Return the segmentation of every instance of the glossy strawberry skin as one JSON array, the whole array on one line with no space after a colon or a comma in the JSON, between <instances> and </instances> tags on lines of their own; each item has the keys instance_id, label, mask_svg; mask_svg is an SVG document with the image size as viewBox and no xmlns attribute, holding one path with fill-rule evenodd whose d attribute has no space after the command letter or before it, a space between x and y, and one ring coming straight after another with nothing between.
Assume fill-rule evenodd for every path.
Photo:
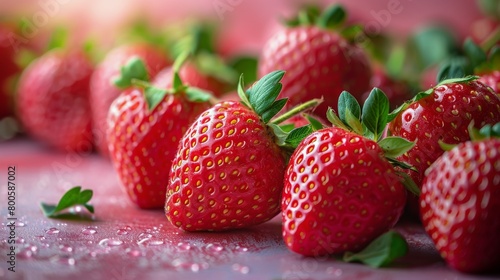
<instances>
[{"instance_id":1,"label":"glossy strawberry skin","mask_svg":"<svg viewBox=\"0 0 500 280\"><path fill-rule=\"evenodd\" d=\"M482 74L479 79L478 81L492 88L496 93L500 93L500 70L496 70L489 73Z\"/></svg>"},{"instance_id":2,"label":"glossy strawberry skin","mask_svg":"<svg viewBox=\"0 0 500 280\"><path fill-rule=\"evenodd\" d=\"M416 182L419 187L421 186L425 170L444 152L438 144L439 140L451 144L456 144L470 139L467 127L472 120L476 129L488 124L494 124L500 121L500 96L481 83L476 81L466 83L453 83L436 87L431 95L412 103L395 118L389 125L388 129L393 136L399 136L416 143L414 147L398 159L411 165L416 168L418 172L408 170L404 171ZM418 214L418 203L416 197L411 196L409 203L410 210Z\"/></svg>"},{"instance_id":3,"label":"glossy strawberry skin","mask_svg":"<svg viewBox=\"0 0 500 280\"><path fill-rule=\"evenodd\" d=\"M190 127L180 142L178 152L173 162L168 186L165 210L168 220L174 225L188 231L215 231L242 228L262 223L276 216L280 210L280 198L283 186L283 177L285 166L285 156L274 141L273 135L255 113L237 101L228 101L219 103L203 113Z\"/></svg>"},{"instance_id":4,"label":"glossy strawberry skin","mask_svg":"<svg viewBox=\"0 0 500 280\"><path fill-rule=\"evenodd\" d=\"M93 131L97 148L102 155L108 156L108 145L106 141L106 120L110 106L115 99L121 94L122 90L118 89L111 81L120 74L121 67L132 57L136 56L142 59L145 64L151 79L157 75L157 73L168 65L168 60L162 53L153 47L143 44L134 44L119 47L110 51L97 67L91 79L91 86L90 101L92 108L92 115Z\"/></svg>"},{"instance_id":5,"label":"glossy strawberry skin","mask_svg":"<svg viewBox=\"0 0 500 280\"><path fill-rule=\"evenodd\" d=\"M107 141L109 145L110 156L124 188L132 201L141 208L163 208L165 201L165 191L168 180L168 172L176 152L179 141L191 123L203 111L208 108L208 103L195 103L188 100L182 92L174 95L168 94L151 113L147 107L142 90L136 89L129 89L122 93L111 106L108 119Z\"/></svg>"},{"instance_id":6,"label":"glossy strawberry skin","mask_svg":"<svg viewBox=\"0 0 500 280\"><path fill-rule=\"evenodd\" d=\"M369 90L371 74L372 74L368 58L360 48L349 43L338 34L333 32L323 30L316 27L295 27L281 30L266 43L259 65L259 77L274 70L285 70L287 74L282 81L283 87L280 97L289 97L289 105L293 106L314 98L324 98L324 102L318 106L314 112L324 118L328 107L337 108L338 98L343 90L350 91L360 102L363 93Z\"/></svg>"},{"instance_id":7,"label":"glossy strawberry skin","mask_svg":"<svg viewBox=\"0 0 500 280\"><path fill-rule=\"evenodd\" d=\"M406 201L406 193L391 165L384 157L381 148L373 141L338 128L330 127L315 132L303 140L292 155L285 176L282 202L283 236L285 243L291 251L307 256L318 256L342 253L348 251L359 251L374 239L394 226L401 215Z\"/></svg>"},{"instance_id":8,"label":"glossy strawberry skin","mask_svg":"<svg viewBox=\"0 0 500 280\"><path fill-rule=\"evenodd\" d=\"M20 79L19 84L17 105L19 118L28 133L38 139L63 151L87 151L92 149L92 140L89 97L89 81L94 67L86 56L77 52L70 52L52 51L35 60L23 73Z\"/></svg>"},{"instance_id":9,"label":"glossy strawberry skin","mask_svg":"<svg viewBox=\"0 0 500 280\"><path fill-rule=\"evenodd\" d=\"M458 271L473 273L485 272L496 269L500 266L500 259L498 255L500 248L500 220L498 216L500 209L500 140L496 139L482 141L462 143L448 152L444 153L428 170L422 186L422 194L420 198L420 211L425 229L436 245L438 250L449 265Z\"/></svg>"}]
</instances>

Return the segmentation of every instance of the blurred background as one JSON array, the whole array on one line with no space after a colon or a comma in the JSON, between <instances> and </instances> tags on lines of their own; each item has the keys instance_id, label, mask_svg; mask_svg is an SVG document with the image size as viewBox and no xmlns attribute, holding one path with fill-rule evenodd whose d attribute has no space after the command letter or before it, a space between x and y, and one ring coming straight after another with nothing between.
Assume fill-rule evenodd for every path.
<instances>
[{"instance_id":1,"label":"blurred background","mask_svg":"<svg viewBox=\"0 0 500 280\"><path fill-rule=\"evenodd\" d=\"M0 90L0 142L10 139L23 130L15 119L16 83L17 79L29 62L46 51L57 30L65 29L68 48L80 48L91 43L94 55L93 62L97 65L109 50L142 36L152 38L159 44L172 44L185 33L186 27L194 22L210 23L216 30L214 48L216 53L225 58L244 54L258 58L263 45L268 38L279 29L283 20L292 16L304 4L318 4L323 6L334 3L342 3L349 13L348 22L363 25L366 33L372 38L384 37L377 52L391 52L395 50L417 49L422 54L407 62L404 57L395 62L401 66L391 73L395 78L425 87L435 84L436 67L455 46L460 46L466 37L471 37L480 45L498 26L499 0L445 0L441 1L421 0L374 0L370 1L352 0L335 1L265 0L77 0L18 0L14 1L0 1L0 25L7 26L8 32L0 33L0 71L3 94ZM389 54L376 59L384 68L393 58ZM5 57L10 57L17 66L10 72L6 70L9 62ZM427 29L432 28L431 36L418 36ZM407 71L402 71L402 64L409 64ZM436 47L432 40L443 41ZM413 42L413 47L407 44Z\"/></svg>"}]
</instances>

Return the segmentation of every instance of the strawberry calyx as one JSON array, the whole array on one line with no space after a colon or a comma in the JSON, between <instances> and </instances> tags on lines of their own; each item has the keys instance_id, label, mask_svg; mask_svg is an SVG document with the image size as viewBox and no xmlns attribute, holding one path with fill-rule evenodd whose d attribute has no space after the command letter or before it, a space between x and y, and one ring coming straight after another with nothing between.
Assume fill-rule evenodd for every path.
<instances>
[{"instance_id":1,"label":"strawberry calyx","mask_svg":"<svg viewBox=\"0 0 500 280\"><path fill-rule=\"evenodd\" d=\"M186 55L181 55L176 61L173 66L174 72L173 77L172 88L164 89L153 86L149 81L149 76L145 64L139 57L135 56L130 58L125 65L121 67L119 76L113 79L113 84L121 89L126 89L131 87L135 87L143 89L144 94L147 106L150 111L154 110L167 94L179 94L184 93L189 101L196 102L216 102L210 93L199 88L188 86L183 83L178 73L179 68L181 67L186 58Z\"/></svg>"},{"instance_id":2,"label":"strawberry calyx","mask_svg":"<svg viewBox=\"0 0 500 280\"><path fill-rule=\"evenodd\" d=\"M378 143L384 153L385 157L393 166L416 171L414 167L395 159L412 148L416 144L400 137L388 136L383 136L383 132L391 119L389 116L389 100L383 91L377 88L373 88L365 102L362 108L353 95L346 91L344 91L340 94L338 104L338 115L331 107L327 112L327 119L335 126L348 131L354 132ZM418 195L420 191L418 187L406 173L397 171L396 172L401 178L403 184L409 191Z\"/></svg>"},{"instance_id":3,"label":"strawberry calyx","mask_svg":"<svg viewBox=\"0 0 500 280\"><path fill-rule=\"evenodd\" d=\"M345 21L348 15L342 5L337 4L331 6L327 8L322 12L318 6L312 5L308 5L301 9L298 13L296 17L289 19L284 21L285 25L289 27L304 26L317 26L321 28L328 29L334 29L340 27Z\"/></svg>"},{"instance_id":4,"label":"strawberry calyx","mask_svg":"<svg viewBox=\"0 0 500 280\"><path fill-rule=\"evenodd\" d=\"M261 121L269 127L276 137L276 143L286 150L292 150L296 148L301 141L313 131L313 125L307 125L297 128L287 129L286 126L279 126L280 123L298 114L302 113L315 107L320 104L321 100L314 99L297 106L277 117L276 116L284 107L288 100L287 98L277 99L282 87L281 81L286 71L274 71L266 75L256 82L248 89L244 91L244 85L243 74L240 78L238 86L238 93L242 104L254 111L260 117Z\"/></svg>"}]
</instances>

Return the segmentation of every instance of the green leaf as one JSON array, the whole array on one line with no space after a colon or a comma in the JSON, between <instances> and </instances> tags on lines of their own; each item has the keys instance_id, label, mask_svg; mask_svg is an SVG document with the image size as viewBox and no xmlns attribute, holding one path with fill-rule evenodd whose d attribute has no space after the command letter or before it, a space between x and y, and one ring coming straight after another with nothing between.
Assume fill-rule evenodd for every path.
<instances>
[{"instance_id":1,"label":"green leaf","mask_svg":"<svg viewBox=\"0 0 500 280\"><path fill-rule=\"evenodd\" d=\"M273 131L276 137L276 142L279 146L283 146L287 143L285 142L286 140L289 132L286 131L280 126L276 124L271 123L267 125L273 130Z\"/></svg>"},{"instance_id":2,"label":"green leaf","mask_svg":"<svg viewBox=\"0 0 500 280\"><path fill-rule=\"evenodd\" d=\"M471 62L467 58L458 56L449 59L444 63L440 67L437 77L437 82L439 83L446 79L461 78L473 74L473 69Z\"/></svg>"},{"instance_id":3,"label":"green leaf","mask_svg":"<svg viewBox=\"0 0 500 280\"><path fill-rule=\"evenodd\" d=\"M332 108L328 108L327 113L327 118L332 124L334 126L341 128L345 130L349 130L349 128L345 125Z\"/></svg>"},{"instance_id":4,"label":"green leaf","mask_svg":"<svg viewBox=\"0 0 500 280\"><path fill-rule=\"evenodd\" d=\"M260 116L271 107L279 94L282 88L282 84L280 82L283 77L285 73L284 71L273 71L262 78L253 85L248 91L248 98L251 106L258 115Z\"/></svg>"},{"instance_id":5,"label":"green leaf","mask_svg":"<svg viewBox=\"0 0 500 280\"><path fill-rule=\"evenodd\" d=\"M237 73L239 73L243 74L246 78L247 82L251 83L257 80L258 59L254 56L248 55L240 55L242 56L237 56L230 59L228 63L231 68Z\"/></svg>"},{"instance_id":6,"label":"green leaf","mask_svg":"<svg viewBox=\"0 0 500 280\"><path fill-rule=\"evenodd\" d=\"M453 32L442 26L430 26L422 29L415 33L410 40L411 46L416 52L417 56L416 62L420 62L420 69L424 69L440 63L449 58L451 53L457 53L458 49L459 49L458 44Z\"/></svg>"},{"instance_id":7,"label":"green leaf","mask_svg":"<svg viewBox=\"0 0 500 280\"><path fill-rule=\"evenodd\" d=\"M345 112L345 116L346 120L345 121L348 126L356 133L362 135L363 133L364 127L361 122L359 118L354 116L348 108Z\"/></svg>"},{"instance_id":8,"label":"green leaf","mask_svg":"<svg viewBox=\"0 0 500 280\"><path fill-rule=\"evenodd\" d=\"M174 72L172 86L175 92L181 89L184 85L180 76L178 73L179 72Z\"/></svg>"},{"instance_id":9,"label":"green leaf","mask_svg":"<svg viewBox=\"0 0 500 280\"><path fill-rule=\"evenodd\" d=\"M203 52L199 52L195 58L196 64L200 72L208 76L216 78L217 80L225 82L229 84L235 84L235 83L239 74L229 66L225 64L223 60L218 56L211 53Z\"/></svg>"},{"instance_id":10,"label":"green leaf","mask_svg":"<svg viewBox=\"0 0 500 280\"><path fill-rule=\"evenodd\" d=\"M385 94L378 88L374 88L370 93L369 97L367 98L363 107L362 116L362 121L369 131L371 131L374 135L376 141L384 129L387 123L387 119L389 111L389 101Z\"/></svg>"},{"instance_id":11,"label":"green leaf","mask_svg":"<svg viewBox=\"0 0 500 280\"><path fill-rule=\"evenodd\" d=\"M434 86L437 87L441 85L453 83L468 83L472 81L476 80L480 77L477 76L469 75L468 76L460 78L454 78L448 79L441 81L438 85ZM429 94L432 94L433 90L432 92L431 90ZM425 93L429 92L430 91L426 91Z\"/></svg>"},{"instance_id":12,"label":"green leaf","mask_svg":"<svg viewBox=\"0 0 500 280\"><path fill-rule=\"evenodd\" d=\"M202 89L195 87L187 87L185 90L188 100L195 102L206 102L212 99L213 97L211 93Z\"/></svg>"},{"instance_id":13,"label":"green leaf","mask_svg":"<svg viewBox=\"0 0 500 280\"><path fill-rule=\"evenodd\" d=\"M279 125L282 131L287 132L289 132L293 130L294 128L295 130L295 125L292 123L288 124L285 124Z\"/></svg>"},{"instance_id":14,"label":"green leaf","mask_svg":"<svg viewBox=\"0 0 500 280\"><path fill-rule=\"evenodd\" d=\"M463 47L464 51L471 62L473 67L478 66L487 61L487 56L485 52L469 38L467 38L464 42Z\"/></svg>"},{"instance_id":15,"label":"green leaf","mask_svg":"<svg viewBox=\"0 0 500 280\"><path fill-rule=\"evenodd\" d=\"M376 268L387 266L394 261L394 260L407 254L408 250L408 245L404 237L400 234L394 231L389 231L376 239L372 242L363 250L357 253L352 253L348 252L343 255L343 260L347 262L359 261L371 267Z\"/></svg>"},{"instance_id":16,"label":"green leaf","mask_svg":"<svg viewBox=\"0 0 500 280\"><path fill-rule=\"evenodd\" d=\"M238 95L240 98L242 103L247 106L247 107L252 108L249 101L247 92L244 89L244 78L242 73L240 76L240 77L237 89Z\"/></svg>"},{"instance_id":17,"label":"green leaf","mask_svg":"<svg viewBox=\"0 0 500 280\"><path fill-rule=\"evenodd\" d=\"M347 17L347 15L345 9L340 5L333 5L325 10L318 19L316 24L320 27L325 28L334 28L340 26L344 22Z\"/></svg>"},{"instance_id":18,"label":"green leaf","mask_svg":"<svg viewBox=\"0 0 500 280\"><path fill-rule=\"evenodd\" d=\"M339 95L338 104L338 114L340 119L345 123L347 123L346 118L346 110L349 110L355 118L359 119L361 115L361 108L358 102L353 95L346 91L344 91Z\"/></svg>"},{"instance_id":19,"label":"green leaf","mask_svg":"<svg viewBox=\"0 0 500 280\"><path fill-rule=\"evenodd\" d=\"M421 191L419 187L407 173L399 171L396 171L396 173L400 178L403 185L408 191L418 197L420 196Z\"/></svg>"},{"instance_id":20,"label":"green leaf","mask_svg":"<svg viewBox=\"0 0 500 280\"><path fill-rule=\"evenodd\" d=\"M92 190L84 190L82 191L80 186L76 186L65 193L61 198L57 205L52 205L44 203L41 203L41 208L45 216L55 218L59 217L62 211L67 209L71 207L79 206L80 205L85 207L90 213L94 213L94 209L91 205L87 204L91 199L93 194Z\"/></svg>"},{"instance_id":21,"label":"green leaf","mask_svg":"<svg viewBox=\"0 0 500 280\"><path fill-rule=\"evenodd\" d=\"M150 112L154 110L159 103L163 100L168 91L166 89L162 89L151 86L149 86L144 89L144 93L147 105L148 105L148 109Z\"/></svg>"},{"instance_id":22,"label":"green leaf","mask_svg":"<svg viewBox=\"0 0 500 280\"><path fill-rule=\"evenodd\" d=\"M305 114L305 117L311 125L311 126L314 132L315 131L319 130L323 128L324 128L322 122L312 116L308 114Z\"/></svg>"},{"instance_id":23,"label":"green leaf","mask_svg":"<svg viewBox=\"0 0 500 280\"><path fill-rule=\"evenodd\" d=\"M386 158L394 167L398 167L403 169L407 169L417 172L419 171L414 167L408 164L393 158L387 157Z\"/></svg>"},{"instance_id":24,"label":"green leaf","mask_svg":"<svg viewBox=\"0 0 500 280\"><path fill-rule=\"evenodd\" d=\"M283 109L286 104L288 100L287 98L283 98L283 99L276 100L270 108L268 108L268 110L263 113L261 117L264 123L268 123L275 115Z\"/></svg>"},{"instance_id":25,"label":"green leaf","mask_svg":"<svg viewBox=\"0 0 500 280\"><path fill-rule=\"evenodd\" d=\"M132 56L127 62L123 67L122 65L120 72L122 73L118 77L113 80L113 82L118 88L123 89L127 88L132 86L132 80L134 79L142 81L148 81L149 79L148 73L146 68L142 60L137 56Z\"/></svg>"},{"instance_id":26,"label":"green leaf","mask_svg":"<svg viewBox=\"0 0 500 280\"><path fill-rule=\"evenodd\" d=\"M297 17L298 21L298 25L306 26L310 25L314 25L317 21L317 20L320 15L321 11L319 7L315 5L306 5L305 7L300 10Z\"/></svg>"},{"instance_id":27,"label":"green leaf","mask_svg":"<svg viewBox=\"0 0 500 280\"><path fill-rule=\"evenodd\" d=\"M183 52L179 54L179 55L175 60L173 64L172 69L175 72L179 72L181 68L185 63L188 59L190 57L191 53L187 51L183 51Z\"/></svg>"},{"instance_id":28,"label":"green leaf","mask_svg":"<svg viewBox=\"0 0 500 280\"><path fill-rule=\"evenodd\" d=\"M313 130L311 126L310 125L306 125L298 128L296 128L289 132L289 133L285 140L285 144L287 144L295 148L299 145L302 140L306 138Z\"/></svg>"},{"instance_id":29,"label":"green leaf","mask_svg":"<svg viewBox=\"0 0 500 280\"><path fill-rule=\"evenodd\" d=\"M400 137L396 137L390 136L384 138L378 142L379 146L383 149L385 156L388 157L396 158L401 155L408 151L416 145L412 142Z\"/></svg>"}]
</instances>

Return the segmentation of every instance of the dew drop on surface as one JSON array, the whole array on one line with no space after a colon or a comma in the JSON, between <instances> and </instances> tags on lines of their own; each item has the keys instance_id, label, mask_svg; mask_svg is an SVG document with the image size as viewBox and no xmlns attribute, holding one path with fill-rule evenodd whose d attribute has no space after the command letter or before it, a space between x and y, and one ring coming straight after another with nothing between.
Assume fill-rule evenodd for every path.
<instances>
[{"instance_id":1,"label":"dew drop on surface","mask_svg":"<svg viewBox=\"0 0 500 280\"><path fill-rule=\"evenodd\" d=\"M51 228L45 231L46 234L52 234L50 235L54 234L58 234L60 231L59 229L52 227L54 228Z\"/></svg>"},{"instance_id":2,"label":"dew drop on surface","mask_svg":"<svg viewBox=\"0 0 500 280\"><path fill-rule=\"evenodd\" d=\"M122 228L120 230L119 228L116 232L117 235L127 235L129 233L126 229Z\"/></svg>"},{"instance_id":3,"label":"dew drop on surface","mask_svg":"<svg viewBox=\"0 0 500 280\"><path fill-rule=\"evenodd\" d=\"M132 227L127 225L128 226L123 226L125 227L121 228L127 231L131 231L132 229Z\"/></svg>"},{"instance_id":4,"label":"dew drop on surface","mask_svg":"<svg viewBox=\"0 0 500 280\"><path fill-rule=\"evenodd\" d=\"M127 248L126 251L127 255L134 257L138 257L143 255L142 254L141 251L135 249Z\"/></svg>"},{"instance_id":5,"label":"dew drop on surface","mask_svg":"<svg viewBox=\"0 0 500 280\"><path fill-rule=\"evenodd\" d=\"M196 263L192 263L188 261L181 259L174 259L172 262L172 264L176 270L180 271L183 270L189 270L193 272L198 272L200 268L200 265Z\"/></svg>"},{"instance_id":6,"label":"dew drop on surface","mask_svg":"<svg viewBox=\"0 0 500 280\"><path fill-rule=\"evenodd\" d=\"M27 224L25 222L17 221L16 223L16 227L23 227Z\"/></svg>"},{"instance_id":7,"label":"dew drop on surface","mask_svg":"<svg viewBox=\"0 0 500 280\"><path fill-rule=\"evenodd\" d=\"M104 246L118 246L123 244L123 241L118 239L112 239L106 238L101 240L100 239L99 245Z\"/></svg>"},{"instance_id":8,"label":"dew drop on surface","mask_svg":"<svg viewBox=\"0 0 500 280\"><path fill-rule=\"evenodd\" d=\"M25 239L21 238L22 237L18 237L15 239L15 243L17 244L21 244L25 243Z\"/></svg>"},{"instance_id":9,"label":"dew drop on surface","mask_svg":"<svg viewBox=\"0 0 500 280\"><path fill-rule=\"evenodd\" d=\"M147 232L145 232L141 233L138 237L140 240L144 239L148 239L152 237L153 235Z\"/></svg>"},{"instance_id":10,"label":"dew drop on surface","mask_svg":"<svg viewBox=\"0 0 500 280\"><path fill-rule=\"evenodd\" d=\"M243 246L238 245L238 246L235 247L235 251L238 252L247 252L248 250L248 248Z\"/></svg>"},{"instance_id":11,"label":"dew drop on surface","mask_svg":"<svg viewBox=\"0 0 500 280\"><path fill-rule=\"evenodd\" d=\"M87 235L92 235L97 233L97 227L89 226L91 227L87 227L83 229L82 230L82 234Z\"/></svg>"},{"instance_id":12,"label":"dew drop on surface","mask_svg":"<svg viewBox=\"0 0 500 280\"><path fill-rule=\"evenodd\" d=\"M239 264L235 263L237 264L233 264L232 267L233 271L240 272L238 273L244 274L248 274L250 272L250 268L247 266Z\"/></svg>"},{"instance_id":13,"label":"dew drop on surface","mask_svg":"<svg viewBox=\"0 0 500 280\"><path fill-rule=\"evenodd\" d=\"M219 252L223 251L224 248L221 245L217 244L209 243L211 244L208 244L205 248L207 252L215 253L219 253Z\"/></svg>"},{"instance_id":14,"label":"dew drop on surface","mask_svg":"<svg viewBox=\"0 0 500 280\"><path fill-rule=\"evenodd\" d=\"M33 251L28 248L24 248L24 249L20 251L17 255L21 258L23 258L27 259L32 257L34 253Z\"/></svg>"},{"instance_id":15,"label":"dew drop on surface","mask_svg":"<svg viewBox=\"0 0 500 280\"><path fill-rule=\"evenodd\" d=\"M73 266L76 264L76 260L72 257L66 256L56 255L52 257L51 256L50 261L54 263L64 264L68 265Z\"/></svg>"},{"instance_id":16,"label":"dew drop on surface","mask_svg":"<svg viewBox=\"0 0 500 280\"><path fill-rule=\"evenodd\" d=\"M73 248L69 246L65 245L59 245L59 249L64 252L71 253L73 252Z\"/></svg>"},{"instance_id":17,"label":"dew drop on surface","mask_svg":"<svg viewBox=\"0 0 500 280\"><path fill-rule=\"evenodd\" d=\"M191 250L191 245L189 243L183 242L179 242L177 245L177 250L181 252L187 251Z\"/></svg>"}]
</instances>

